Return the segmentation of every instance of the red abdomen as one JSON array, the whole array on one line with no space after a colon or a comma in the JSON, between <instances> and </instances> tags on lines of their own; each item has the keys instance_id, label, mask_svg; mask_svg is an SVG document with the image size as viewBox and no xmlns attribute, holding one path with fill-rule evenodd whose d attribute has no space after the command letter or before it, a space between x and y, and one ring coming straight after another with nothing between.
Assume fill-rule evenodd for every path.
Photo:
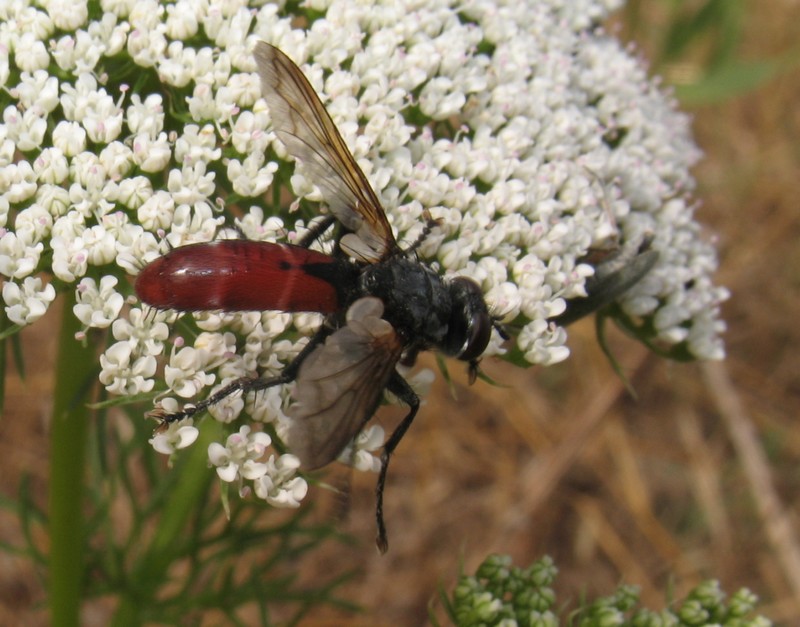
<instances>
[{"instance_id":1,"label":"red abdomen","mask_svg":"<svg viewBox=\"0 0 800 627\"><path fill-rule=\"evenodd\" d=\"M331 313L340 309L338 281L347 281L350 275L348 264L332 256L297 246L245 240L219 240L207 243L193 244L174 249L146 266L137 277L134 290L143 302L159 309L173 309L184 311L215 310L235 311L278 310L289 312L310 312Z\"/></svg>"}]
</instances>

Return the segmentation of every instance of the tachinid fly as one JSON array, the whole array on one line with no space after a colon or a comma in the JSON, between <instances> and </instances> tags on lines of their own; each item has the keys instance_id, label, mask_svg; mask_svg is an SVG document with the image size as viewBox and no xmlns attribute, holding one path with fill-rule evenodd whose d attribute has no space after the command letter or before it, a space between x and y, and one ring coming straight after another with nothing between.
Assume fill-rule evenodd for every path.
<instances>
[{"instance_id":1,"label":"tachinid fly","mask_svg":"<svg viewBox=\"0 0 800 627\"><path fill-rule=\"evenodd\" d=\"M333 221L327 220L296 246L243 240L222 240L177 248L143 268L136 281L136 293L144 303L160 309L246 311L322 312L327 318L301 353L276 377L268 379L241 378L200 403L173 414L159 415L164 425L193 415L235 392L244 393L296 381L296 403L287 411L292 419L287 445L308 470L320 467L332 462L373 416L386 388L408 405L409 411L383 446L381 468L377 484L377 545L383 553L389 548L382 512L382 499L390 458L418 411L420 399L396 370L397 363L411 364L420 351L432 349L468 362L472 380L477 372L478 360L488 345L494 324L478 284L465 277L444 280L439 274L398 245L377 196L353 158L323 104L298 66L277 48L262 42L254 48L257 68L275 132L291 155L303 163L340 226L332 256L307 248Z\"/></svg>"}]
</instances>

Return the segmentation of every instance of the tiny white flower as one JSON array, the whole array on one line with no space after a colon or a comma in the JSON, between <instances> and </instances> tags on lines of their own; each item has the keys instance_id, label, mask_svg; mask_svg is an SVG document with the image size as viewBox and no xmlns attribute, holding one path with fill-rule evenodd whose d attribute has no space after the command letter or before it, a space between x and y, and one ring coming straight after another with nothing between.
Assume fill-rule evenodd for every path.
<instances>
[{"instance_id":1,"label":"tiny white flower","mask_svg":"<svg viewBox=\"0 0 800 627\"><path fill-rule=\"evenodd\" d=\"M205 332L199 334L194 342L194 348L204 353L207 368L217 368L231 360L236 354L236 338L233 333L211 333Z\"/></svg>"},{"instance_id":2,"label":"tiny white flower","mask_svg":"<svg viewBox=\"0 0 800 627\"><path fill-rule=\"evenodd\" d=\"M57 236L52 238L51 243L53 251L53 273L61 280L71 282L85 275L88 268L89 255L83 240L80 236L72 239L67 239ZM54 231L60 223L57 221L54 227Z\"/></svg>"},{"instance_id":3,"label":"tiny white flower","mask_svg":"<svg viewBox=\"0 0 800 627\"><path fill-rule=\"evenodd\" d=\"M137 218L144 228L153 231L160 229L167 229L172 223L175 206L175 201L171 194L163 190L157 190L154 194L147 199L137 210Z\"/></svg>"},{"instance_id":4,"label":"tiny white flower","mask_svg":"<svg viewBox=\"0 0 800 627\"><path fill-rule=\"evenodd\" d=\"M52 134L52 139L54 146L60 150L66 157L71 157L84 151L86 146L86 130L77 122L62 120L56 126Z\"/></svg>"},{"instance_id":5,"label":"tiny white flower","mask_svg":"<svg viewBox=\"0 0 800 627\"><path fill-rule=\"evenodd\" d=\"M192 73L195 57L195 51L191 48L184 48L183 42L179 41L173 41L168 45L166 56L159 60L158 67L159 78L163 83L180 88L187 86L192 78Z\"/></svg>"},{"instance_id":6,"label":"tiny white flower","mask_svg":"<svg viewBox=\"0 0 800 627\"><path fill-rule=\"evenodd\" d=\"M261 96L261 87L260 82L256 74L244 73L240 73L232 75L226 85L230 91L230 95L234 102L239 107L252 107Z\"/></svg>"},{"instance_id":7,"label":"tiny white flower","mask_svg":"<svg viewBox=\"0 0 800 627\"><path fill-rule=\"evenodd\" d=\"M254 422L258 422L272 424L277 424L286 419L284 411L289 392L280 386L274 386L249 395L245 400L245 406L248 414Z\"/></svg>"},{"instance_id":8,"label":"tiny white flower","mask_svg":"<svg viewBox=\"0 0 800 627\"><path fill-rule=\"evenodd\" d=\"M34 162L33 167L39 183L56 184L62 183L67 177L69 172L68 162L63 152L58 147L48 147L41 151L41 152Z\"/></svg>"},{"instance_id":9,"label":"tiny white flower","mask_svg":"<svg viewBox=\"0 0 800 627\"><path fill-rule=\"evenodd\" d=\"M207 124L201 128L194 124L189 124L184 128L184 132L175 142L174 154L176 162L186 165L193 165L200 162L208 163L219 159L221 155L221 149L216 145L217 137L213 126Z\"/></svg>"},{"instance_id":10,"label":"tiny white flower","mask_svg":"<svg viewBox=\"0 0 800 627\"><path fill-rule=\"evenodd\" d=\"M153 196L154 192L150 180L142 176L127 178L120 180L117 200L129 209L139 209Z\"/></svg>"},{"instance_id":11,"label":"tiny white flower","mask_svg":"<svg viewBox=\"0 0 800 627\"><path fill-rule=\"evenodd\" d=\"M274 241L285 234L285 229L283 220L278 216L270 216L265 219L262 207L252 206L244 216L236 219L236 224L247 239L263 241Z\"/></svg>"},{"instance_id":12,"label":"tiny white flower","mask_svg":"<svg viewBox=\"0 0 800 627\"><path fill-rule=\"evenodd\" d=\"M215 466L219 477L224 481L229 482L245 479L254 480L264 475L268 470L268 464L257 460L262 459L267 449L271 444L271 439L269 435L261 431L252 433L250 427L242 426L238 431L228 436L225 446L218 443L211 443L208 448L208 455L210 463Z\"/></svg>"},{"instance_id":13,"label":"tiny white flower","mask_svg":"<svg viewBox=\"0 0 800 627\"><path fill-rule=\"evenodd\" d=\"M37 267L44 247L41 242L34 244L30 239L24 237L24 231L19 235L12 231L7 231L0 238L0 274L12 279L22 279L33 273Z\"/></svg>"},{"instance_id":14,"label":"tiny white flower","mask_svg":"<svg viewBox=\"0 0 800 627\"><path fill-rule=\"evenodd\" d=\"M23 281L22 286L11 281L4 282L2 289L2 296L6 305L5 310L8 317L12 323L25 326L31 324L43 316L56 295L54 287L50 283L44 286L41 278L28 276Z\"/></svg>"},{"instance_id":15,"label":"tiny white flower","mask_svg":"<svg viewBox=\"0 0 800 627\"><path fill-rule=\"evenodd\" d=\"M128 33L131 27L127 22L118 20L116 15L110 12L104 12L99 20L91 22L88 27L87 31L92 40L95 49L97 49L104 55L112 57L120 53L125 46ZM90 56L91 51L87 51ZM80 36L81 31L77 32Z\"/></svg>"},{"instance_id":16,"label":"tiny white flower","mask_svg":"<svg viewBox=\"0 0 800 627\"><path fill-rule=\"evenodd\" d=\"M540 363L544 365L551 365L564 360L569 356L569 349L564 345L566 340L566 333L563 328L550 325L544 320L535 320L524 327L517 338L517 342L525 357L531 363Z\"/></svg>"},{"instance_id":17,"label":"tiny white flower","mask_svg":"<svg viewBox=\"0 0 800 627\"><path fill-rule=\"evenodd\" d=\"M5 190L4 196L10 203L20 203L25 201L34 195L37 191L36 174L30 163L23 161L22 162L9 164L0 169L0 188Z\"/></svg>"},{"instance_id":18,"label":"tiny white flower","mask_svg":"<svg viewBox=\"0 0 800 627\"><path fill-rule=\"evenodd\" d=\"M5 136L8 132L3 128L0 132L0 166L8 166L14 162L16 147L13 141Z\"/></svg>"},{"instance_id":19,"label":"tiny white flower","mask_svg":"<svg viewBox=\"0 0 800 627\"><path fill-rule=\"evenodd\" d=\"M39 109L33 108L21 113L12 107L8 107L4 112L3 116L9 136L14 142L19 150L30 151L40 148L47 128L47 122L44 117L45 113Z\"/></svg>"},{"instance_id":20,"label":"tiny white flower","mask_svg":"<svg viewBox=\"0 0 800 627\"><path fill-rule=\"evenodd\" d=\"M126 175L132 166L133 162L133 157L131 149L120 141L114 141L109 143L101 152L99 156L99 162L104 168L107 176L114 181L118 181Z\"/></svg>"},{"instance_id":21,"label":"tiny white flower","mask_svg":"<svg viewBox=\"0 0 800 627\"><path fill-rule=\"evenodd\" d=\"M164 170L170 162L172 155L171 148L166 133L162 132L157 137L153 139L146 133L139 133L133 140L133 159L135 164L145 172L159 172Z\"/></svg>"},{"instance_id":22,"label":"tiny white flower","mask_svg":"<svg viewBox=\"0 0 800 627\"><path fill-rule=\"evenodd\" d=\"M201 83L194 86L193 95L187 98L187 104L190 114L194 120L199 121L213 119L216 112L216 104L214 100L214 93L211 87L206 84Z\"/></svg>"},{"instance_id":23,"label":"tiny white flower","mask_svg":"<svg viewBox=\"0 0 800 627\"><path fill-rule=\"evenodd\" d=\"M14 223L15 234L24 241L31 244L39 243L49 235L53 226L53 218L44 206L35 202L18 213Z\"/></svg>"},{"instance_id":24,"label":"tiny white flower","mask_svg":"<svg viewBox=\"0 0 800 627\"><path fill-rule=\"evenodd\" d=\"M0 43L0 60L0 87L6 87L10 76L9 53L8 55L9 49L7 45Z\"/></svg>"},{"instance_id":25,"label":"tiny white flower","mask_svg":"<svg viewBox=\"0 0 800 627\"><path fill-rule=\"evenodd\" d=\"M216 216L212 207L207 201L200 201L191 205L187 204L182 204L176 207L173 216L170 233L168 237L169 242L174 248L188 243L199 242L206 242L211 240L224 220L224 216Z\"/></svg>"},{"instance_id":26,"label":"tiny white flower","mask_svg":"<svg viewBox=\"0 0 800 627\"><path fill-rule=\"evenodd\" d=\"M134 28L129 35L127 48L133 59L136 64L143 67L153 67L163 55L167 47L167 39L162 28L154 28L143 30L139 28L141 24L137 24L131 20L131 24ZM136 9L148 3L140 2L136 4ZM156 11L152 14L157 15Z\"/></svg>"},{"instance_id":27,"label":"tiny white flower","mask_svg":"<svg viewBox=\"0 0 800 627\"><path fill-rule=\"evenodd\" d=\"M101 162L99 156L87 151L85 151L74 156L70 162L70 177L77 185L90 194L102 190L107 180L107 173L105 167Z\"/></svg>"},{"instance_id":28,"label":"tiny white flower","mask_svg":"<svg viewBox=\"0 0 800 627\"><path fill-rule=\"evenodd\" d=\"M216 420L224 424L229 424L238 418L245 407L245 400L241 394L231 394L209 408L209 414ZM223 388L238 377L231 378L223 377L221 384L212 389L212 394Z\"/></svg>"},{"instance_id":29,"label":"tiny white flower","mask_svg":"<svg viewBox=\"0 0 800 627\"><path fill-rule=\"evenodd\" d=\"M76 39L71 35L64 35L54 42L54 44L51 48L51 52L54 60L59 68L64 71L70 71L76 68L79 56Z\"/></svg>"},{"instance_id":30,"label":"tiny white flower","mask_svg":"<svg viewBox=\"0 0 800 627\"><path fill-rule=\"evenodd\" d=\"M163 97L159 94L150 94L142 101L140 94L131 94L131 104L126 111L126 120L129 130L136 135L142 134L152 139L156 139L163 129L165 115L163 109Z\"/></svg>"},{"instance_id":31,"label":"tiny white flower","mask_svg":"<svg viewBox=\"0 0 800 627\"><path fill-rule=\"evenodd\" d=\"M99 90L94 98L91 108L84 112L84 116L80 120L82 125L86 130L88 138L93 142L104 144L110 143L120 135L123 121L123 113L115 104L109 95L105 94L104 90Z\"/></svg>"},{"instance_id":32,"label":"tiny white flower","mask_svg":"<svg viewBox=\"0 0 800 627\"><path fill-rule=\"evenodd\" d=\"M385 438L385 431L380 425L374 424L363 429L354 439L339 455L337 459L342 463L349 465L362 472L379 472L382 466L381 459L373 453L383 447Z\"/></svg>"},{"instance_id":33,"label":"tiny white flower","mask_svg":"<svg viewBox=\"0 0 800 627\"><path fill-rule=\"evenodd\" d=\"M254 481L254 488L256 495L274 506L284 508L294 508L299 507L300 503L307 493L308 487L307 482L301 477L295 476L301 462L295 455L285 454L278 457L270 456L265 473Z\"/></svg>"},{"instance_id":34,"label":"tiny white flower","mask_svg":"<svg viewBox=\"0 0 800 627\"><path fill-rule=\"evenodd\" d=\"M180 170L174 169L170 171L167 186L168 190L172 195L176 203L185 204L193 204L206 199L214 193L215 172L207 172L206 162L201 161L193 165L186 165Z\"/></svg>"},{"instance_id":35,"label":"tiny white flower","mask_svg":"<svg viewBox=\"0 0 800 627\"><path fill-rule=\"evenodd\" d=\"M167 455L171 455L177 451L191 446L199 436L199 430L193 426L193 419L186 419L181 421L170 423L165 430L158 432L148 441L157 452Z\"/></svg>"},{"instance_id":36,"label":"tiny white flower","mask_svg":"<svg viewBox=\"0 0 800 627\"><path fill-rule=\"evenodd\" d=\"M196 3L185 0L179 0L176 4L167 6L166 33L171 39L185 40L194 36L198 30L198 16L196 11L199 7Z\"/></svg>"},{"instance_id":37,"label":"tiny white flower","mask_svg":"<svg viewBox=\"0 0 800 627\"><path fill-rule=\"evenodd\" d=\"M135 354L133 345L129 342L117 342L107 349L100 357L101 370L99 378L109 392L120 395L133 395L151 391L155 383L152 378L156 371L157 364L155 358L150 355L139 356Z\"/></svg>"},{"instance_id":38,"label":"tiny white flower","mask_svg":"<svg viewBox=\"0 0 800 627\"><path fill-rule=\"evenodd\" d=\"M264 112L257 113L247 110L243 110L237 117L232 129L231 138L231 142L235 149L241 154L247 155L257 153L264 153L271 137L266 133L267 117Z\"/></svg>"},{"instance_id":39,"label":"tiny white flower","mask_svg":"<svg viewBox=\"0 0 800 627\"><path fill-rule=\"evenodd\" d=\"M233 159L228 161L227 174L234 191L241 196L254 197L262 195L273 182L273 176L279 166L273 162L268 163L266 167L262 167L265 158L262 153L257 152L247 156L243 162Z\"/></svg>"},{"instance_id":40,"label":"tiny white flower","mask_svg":"<svg viewBox=\"0 0 800 627\"><path fill-rule=\"evenodd\" d=\"M99 288L94 279L86 277L79 282L77 289L76 303L73 307L73 312L85 327L106 328L116 320L124 303L124 297L114 289L119 281L116 277L107 275L101 278Z\"/></svg>"},{"instance_id":41,"label":"tiny white flower","mask_svg":"<svg viewBox=\"0 0 800 627\"><path fill-rule=\"evenodd\" d=\"M216 378L214 374L204 372L206 354L191 347L186 347L179 350L173 350L169 364L165 366L164 377L167 384L174 393L184 398L193 398L203 387L213 384Z\"/></svg>"},{"instance_id":42,"label":"tiny white flower","mask_svg":"<svg viewBox=\"0 0 800 627\"><path fill-rule=\"evenodd\" d=\"M127 17L131 24L138 28L150 30L155 29L161 26L161 21L165 12L165 7L154 0L140 0L127 7L128 11Z\"/></svg>"},{"instance_id":43,"label":"tiny white flower","mask_svg":"<svg viewBox=\"0 0 800 627\"><path fill-rule=\"evenodd\" d=\"M16 41L14 52L14 58L16 66L23 71L32 72L45 69L49 63L50 59L43 41L37 38L33 32L23 32Z\"/></svg>"},{"instance_id":44,"label":"tiny white flower","mask_svg":"<svg viewBox=\"0 0 800 627\"><path fill-rule=\"evenodd\" d=\"M135 346L137 351L141 353L154 356L159 355L163 352L164 342L169 338L169 327L162 319L164 314L150 315L145 315L142 309L134 308L129 312L128 319L119 318L112 323L112 336L119 341L129 341Z\"/></svg>"},{"instance_id":45,"label":"tiny white flower","mask_svg":"<svg viewBox=\"0 0 800 627\"><path fill-rule=\"evenodd\" d=\"M82 234L86 227L84 215L77 211L70 211L65 214L58 217L53 224L52 233L53 238L62 238L65 240L70 240L78 237Z\"/></svg>"},{"instance_id":46,"label":"tiny white flower","mask_svg":"<svg viewBox=\"0 0 800 627\"><path fill-rule=\"evenodd\" d=\"M130 275L135 275L141 270L143 262L151 261L160 255L159 242L151 232L144 232L139 225L129 224L124 227L124 233L119 233L116 246L118 253L115 261L117 265Z\"/></svg>"},{"instance_id":47,"label":"tiny white flower","mask_svg":"<svg viewBox=\"0 0 800 627\"><path fill-rule=\"evenodd\" d=\"M487 301L492 303L492 308L491 312L500 322L509 322L515 319L519 315L522 302L522 298L518 288L513 282L505 281L497 284L491 289L486 294Z\"/></svg>"},{"instance_id":48,"label":"tiny white flower","mask_svg":"<svg viewBox=\"0 0 800 627\"><path fill-rule=\"evenodd\" d=\"M45 5L48 13L54 24L58 29L66 31L73 31L85 24L88 17L88 5L84 2L73 0L49 0Z\"/></svg>"},{"instance_id":49,"label":"tiny white flower","mask_svg":"<svg viewBox=\"0 0 800 627\"><path fill-rule=\"evenodd\" d=\"M82 235L82 239L86 250L87 258L87 262L95 266L100 266L111 263L116 257L116 251L115 240L112 234L107 231L103 225L95 225L84 231Z\"/></svg>"},{"instance_id":50,"label":"tiny white flower","mask_svg":"<svg viewBox=\"0 0 800 627\"><path fill-rule=\"evenodd\" d=\"M233 90L226 86L220 86L214 94L213 113L215 119L220 123L229 124L231 119L238 113L239 109L236 99L236 95Z\"/></svg>"}]
</instances>

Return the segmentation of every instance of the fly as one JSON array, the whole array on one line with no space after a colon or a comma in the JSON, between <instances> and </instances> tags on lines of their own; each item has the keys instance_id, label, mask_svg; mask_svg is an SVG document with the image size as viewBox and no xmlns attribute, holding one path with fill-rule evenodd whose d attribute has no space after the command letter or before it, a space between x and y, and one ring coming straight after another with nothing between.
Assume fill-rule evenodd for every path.
<instances>
[{"instance_id":1,"label":"fly","mask_svg":"<svg viewBox=\"0 0 800 627\"><path fill-rule=\"evenodd\" d=\"M382 553L389 548L383 514L383 495L390 458L419 411L420 399L396 369L397 363L412 364L420 351L434 350L469 363L470 381L476 378L479 359L488 345L495 324L478 284L465 276L447 280L413 255L414 246L404 251L395 240L384 209L316 93L298 66L276 47L260 41L254 50L257 69L276 135L292 156L304 164L340 226L333 253L328 255L308 248L334 220L329 218L296 245L239 240L224 240L178 247L145 267L137 278L135 291L143 302L158 309L243 311L248 310L279 310L287 312L320 312L327 317L305 348L276 377L238 379L201 402L172 414L156 412L163 425L197 414L231 394L261 390L295 381L295 402L287 411L292 420L286 444L308 470L319 468L333 461L374 415L387 388L410 409L383 446L376 490L377 546Z\"/></svg>"}]
</instances>

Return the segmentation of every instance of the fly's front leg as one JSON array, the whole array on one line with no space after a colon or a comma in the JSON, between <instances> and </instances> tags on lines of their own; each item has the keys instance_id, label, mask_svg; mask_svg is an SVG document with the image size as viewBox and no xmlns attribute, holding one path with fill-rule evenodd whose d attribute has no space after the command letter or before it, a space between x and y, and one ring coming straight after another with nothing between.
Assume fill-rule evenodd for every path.
<instances>
[{"instance_id":1,"label":"fly's front leg","mask_svg":"<svg viewBox=\"0 0 800 627\"><path fill-rule=\"evenodd\" d=\"M169 424L192 417L206 410L232 394L239 392L246 394L250 392L263 390L272 387L289 383L296 379L299 369L303 362L314 349L323 342L333 329L328 324L323 324L303 349L283 370L279 375L266 379L258 377L244 377L237 379L205 399L195 404L184 407L180 412L166 413L162 408L158 407L146 415L160 420L156 431L163 431Z\"/></svg>"},{"instance_id":2,"label":"fly's front leg","mask_svg":"<svg viewBox=\"0 0 800 627\"><path fill-rule=\"evenodd\" d=\"M204 411L223 400L227 397L237 392L245 394L251 391L261 390L291 382L294 377L287 377L284 370L279 376L268 379L264 379L257 377L245 377L239 378L205 399L195 404L186 405L181 411L166 414L160 406L147 414L148 417L152 417L160 420L156 431L162 431L170 424L192 417Z\"/></svg>"},{"instance_id":3,"label":"fly's front leg","mask_svg":"<svg viewBox=\"0 0 800 627\"><path fill-rule=\"evenodd\" d=\"M394 394L403 402L409 406L410 410L385 443L381 456L382 464L376 488L376 510L377 532L376 544L382 554L388 550L388 539L383 514L383 496L390 458L394 451L412 423L420 405L420 399L405 379L395 371L392 375L387 385L387 389Z\"/></svg>"}]
</instances>

